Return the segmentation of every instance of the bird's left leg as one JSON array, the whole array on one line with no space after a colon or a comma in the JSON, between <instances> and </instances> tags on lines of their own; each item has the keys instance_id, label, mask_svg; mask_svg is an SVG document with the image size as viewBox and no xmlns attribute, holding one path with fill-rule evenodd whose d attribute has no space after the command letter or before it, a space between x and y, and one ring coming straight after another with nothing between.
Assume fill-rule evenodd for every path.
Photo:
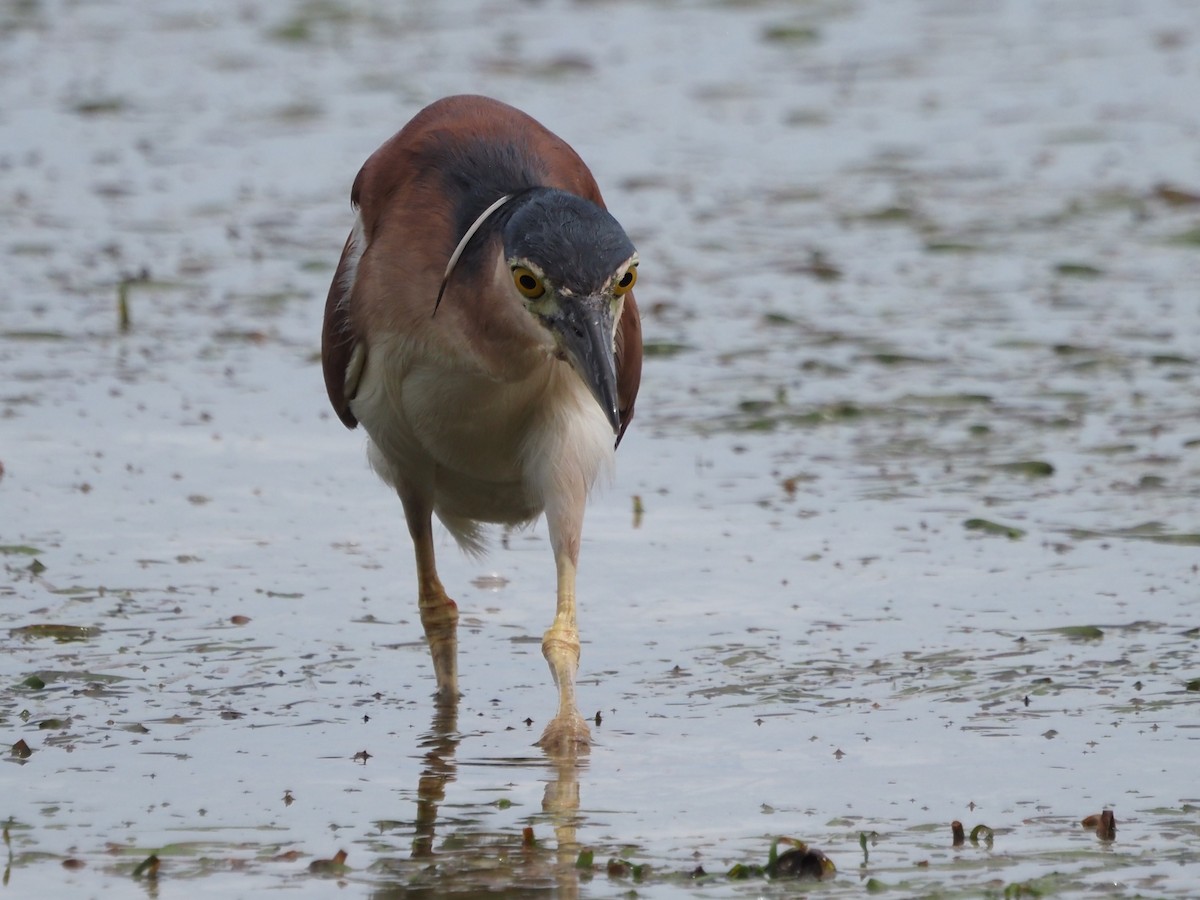
<instances>
[{"instance_id":1,"label":"bird's left leg","mask_svg":"<svg viewBox=\"0 0 1200 900\"><path fill-rule=\"evenodd\" d=\"M580 644L576 618L575 582L582 524L582 512L587 492L582 492L577 502L564 504L566 512L547 510L547 518L557 571L557 602L555 619L543 638L542 649L559 691L558 712L548 725L538 743L546 750L560 752L586 747L590 742L590 731L578 709L575 690L575 681L580 655Z\"/></svg>"},{"instance_id":2,"label":"bird's left leg","mask_svg":"<svg viewBox=\"0 0 1200 900\"><path fill-rule=\"evenodd\" d=\"M406 519L414 547L419 588L418 607L435 670L438 702L451 705L458 700L457 665L457 623L459 618L456 604L447 596L438 576L436 569L430 508L413 492L400 489L399 493L404 507Z\"/></svg>"}]
</instances>

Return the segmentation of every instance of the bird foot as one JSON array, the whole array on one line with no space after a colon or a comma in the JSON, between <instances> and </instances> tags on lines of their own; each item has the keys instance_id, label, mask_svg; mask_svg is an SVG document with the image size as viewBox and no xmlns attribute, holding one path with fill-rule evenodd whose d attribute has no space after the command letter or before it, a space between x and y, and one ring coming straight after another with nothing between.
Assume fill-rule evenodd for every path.
<instances>
[{"instance_id":1,"label":"bird foot","mask_svg":"<svg viewBox=\"0 0 1200 900\"><path fill-rule=\"evenodd\" d=\"M583 718L576 710L569 713L560 713L548 724L537 744L549 753L564 754L586 752L591 742L590 730Z\"/></svg>"},{"instance_id":2,"label":"bird foot","mask_svg":"<svg viewBox=\"0 0 1200 900\"><path fill-rule=\"evenodd\" d=\"M432 660L437 686L436 695L438 703L442 705L455 703L459 696L457 670L457 623L459 618L456 604L439 588L428 593L423 590L419 600L419 608L421 619Z\"/></svg>"},{"instance_id":3,"label":"bird foot","mask_svg":"<svg viewBox=\"0 0 1200 900\"><path fill-rule=\"evenodd\" d=\"M439 685L435 690L433 696L438 710L444 712L456 712L461 693L457 686L457 680L455 676L450 683Z\"/></svg>"}]
</instances>

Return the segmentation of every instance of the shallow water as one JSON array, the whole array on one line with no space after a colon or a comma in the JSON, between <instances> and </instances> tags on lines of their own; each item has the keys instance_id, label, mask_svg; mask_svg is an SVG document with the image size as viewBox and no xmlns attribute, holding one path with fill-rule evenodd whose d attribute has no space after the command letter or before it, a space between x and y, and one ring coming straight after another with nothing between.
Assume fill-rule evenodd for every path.
<instances>
[{"instance_id":1,"label":"shallow water","mask_svg":"<svg viewBox=\"0 0 1200 900\"><path fill-rule=\"evenodd\" d=\"M787 882L727 878L734 864L763 865L774 837L795 836L828 854L839 872L819 893L846 897L886 885L903 894L1194 895L1200 850L1198 570L1200 187L1197 27L1189 4L677 3L410 4L383 13L353 2L207 4L0 2L0 465L0 714L6 751L0 782L11 895L197 896L279 889L301 897L508 890L585 896L792 893ZM594 750L575 765L550 761L533 746L555 699L538 641L551 616L554 577L543 526L514 534L476 562L440 538L442 577L460 604L463 701L454 720L436 718L399 505L366 469L361 442L330 415L315 360L323 295L349 224L348 187L364 157L427 100L473 89L526 107L583 153L643 256L639 289L651 357L614 483L590 507L581 574L582 708L599 713ZM950 821L993 828L993 841L951 847ZM1080 819L1112 808L1117 839L1101 840ZM308 867L341 849L346 867L314 876ZM132 873L152 853L162 861L156 877Z\"/></svg>"}]
</instances>

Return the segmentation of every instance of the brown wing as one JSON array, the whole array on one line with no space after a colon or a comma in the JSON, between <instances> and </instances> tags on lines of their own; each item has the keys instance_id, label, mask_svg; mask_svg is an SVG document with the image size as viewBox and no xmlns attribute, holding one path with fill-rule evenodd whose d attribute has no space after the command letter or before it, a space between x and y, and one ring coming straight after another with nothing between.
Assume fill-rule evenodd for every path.
<instances>
[{"instance_id":1,"label":"brown wing","mask_svg":"<svg viewBox=\"0 0 1200 900\"><path fill-rule=\"evenodd\" d=\"M322 333L322 366L326 388L331 403L340 420L349 428L354 429L358 423L349 406L350 398L346 396L346 377L356 341L352 328L348 302L353 288L360 248L354 247L356 234L352 233L347 239L327 296Z\"/></svg>"}]
</instances>

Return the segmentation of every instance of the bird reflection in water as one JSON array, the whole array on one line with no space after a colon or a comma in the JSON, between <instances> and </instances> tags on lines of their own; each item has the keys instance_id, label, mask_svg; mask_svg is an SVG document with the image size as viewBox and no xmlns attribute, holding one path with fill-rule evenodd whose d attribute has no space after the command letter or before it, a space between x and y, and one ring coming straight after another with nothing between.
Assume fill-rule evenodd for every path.
<instances>
[{"instance_id":1,"label":"bird reflection in water","mask_svg":"<svg viewBox=\"0 0 1200 900\"><path fill-rule=\"evenodd\" d=\"M450 787L456 781L459 765L492 765L501 769L535 770L546 773L542 807L543 815L535 825L544 828L546 822L553 830L553 850L539 847L544 835L531 842L526 838L518 852L526 857L511 874L523 889L533 892L543 889L565 898L578 897L581 872L576 865L580 850L577 833L580 822L580 796L579 773L587 764L586 750L574 750L529 757L460 761L456 755L464 737L457 729L457 706L452 704L439 707L428 732L420 738L418 746L423 752L423 766L418 780L412 854L412 860L432 861L449 858L455 851L439 849L438 830L442 829L441 846L456 835L446 833L451 821L439 813ZM454 886L457 897L464 888L470 893L470 884L459 884ZM449 873L459 867L447 866L447 877L454 877ZM374 895L379 898L392 896L385 891ZM495 883L489 878L489 890L495 890ZM466 881L474 880L465 871Z\"/></svg>"},{"instance_id":2,"label":"bird reflection in water","mask_svg":"<svg viewBox=\"0 0 1200 900\"><path fill-rule=\"evenodd\" d=\"M429 732L422 737L419 746L424 749L424 767L419 779L417 791L417 809L412 854L414 859L434 857L433 849L439 804L444 800L447 785L454 781L456 773L455 753L461 739L457 731L457 705L439 705Z\"/></svg>"}]
</instances>

